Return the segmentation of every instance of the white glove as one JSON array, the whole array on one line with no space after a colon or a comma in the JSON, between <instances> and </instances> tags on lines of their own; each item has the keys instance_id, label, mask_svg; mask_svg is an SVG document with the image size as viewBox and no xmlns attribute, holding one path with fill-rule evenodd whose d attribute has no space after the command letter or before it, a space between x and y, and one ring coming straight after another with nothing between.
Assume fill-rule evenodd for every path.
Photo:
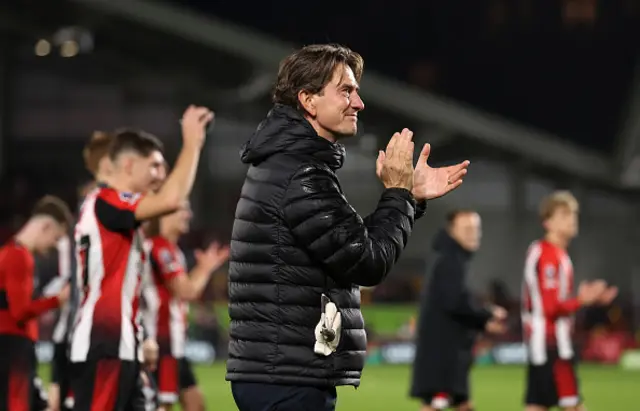
<instances>
[{"instance_id":1,"label":"white glove","mask_svg":"<svg viewBox=\"0 0 640 411\"><path fill-rule=\"evenodd\" d=\"M321 315L321 318L315 329L316 342L314 346L314 353L321 355L328 356L335 352L339 344L341 333L341 315L334 303L330 302L324 304L324 311ZM322 296L328 300L324 295Z\"/></svg>"}]
</instances>

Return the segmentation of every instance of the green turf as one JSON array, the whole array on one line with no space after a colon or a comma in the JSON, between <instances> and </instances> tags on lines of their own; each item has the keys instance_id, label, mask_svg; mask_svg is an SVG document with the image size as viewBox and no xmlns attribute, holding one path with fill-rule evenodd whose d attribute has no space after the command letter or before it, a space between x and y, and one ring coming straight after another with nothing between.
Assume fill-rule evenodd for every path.
<instances>
[{"instance_id":1,"label":"green turf","mask_svg":"<svg viewBox=\"0 0 640 411\"><path fill-rule=\"evenodd\" d=\"M339 388L337 411L417 411L420 405L407 397L410 369L405 366L369 366L365 371L361 386L358 390L348 387ZM581 366L580 374L583 391L589 411L629 411L640 410L640 372L623 371L615 367L592 366ZM520 411L524 384L524 368L507 366L475 367L472 377L473 394L478 410L487 411ZM236 411L230 392L229 384L224 381L224 364L217 364L210 367L196 366L196 372L208 404L208 411ZM48 367L44 366L40 369L42 378L48 377Z\"/></svg>"},{"instance_id":2,"label":"green turf","mask_svg":"<svg viewBox=\"0 0 640 411\"><path fill-rule=\"evenodd\" d=\"M401 327L407 324L416 313L418 309L417 304L375 304L373 305L366 305L362 306L362 312L366 322L367 326L372 328L377 334L388 335L395 335ZM220 325L225 330L228 326L229 321L227 303L217 303L214 309Z\"/></svg>"}]
</instances>

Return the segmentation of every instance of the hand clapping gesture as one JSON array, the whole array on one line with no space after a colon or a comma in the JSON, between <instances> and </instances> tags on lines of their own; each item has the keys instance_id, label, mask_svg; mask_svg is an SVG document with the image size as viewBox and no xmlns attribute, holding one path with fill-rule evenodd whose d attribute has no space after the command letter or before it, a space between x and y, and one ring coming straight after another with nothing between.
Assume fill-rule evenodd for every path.
<instances>
[{"instance_id":1,"label":"hand clapping gesture","mask_svg":"<svg viewBox=\"0 0 640 411\"><path fill-rule=\"evenodd\" d=\"M413 134L411 131L405 128L401 133L395 133L389 142L385 151L380 151L376 164L377 174L385 188L404 188L411 191L413 186L413 176L414 172L413 165L413 160L414 144L412 140Z\"/></svg>"},{"instance_id":2,"label":"hand clapping gesture","mask_svg":"<svg viewBox=\"0 0 640 411\"><path fill-rule=\"evenodd\" d=\"M412 164L414 144L411 140L413 136L413 132L407 129L403 129L402 133L395 133L385 151L380 151L376 165L376 173L386 187L395 186L406 188L412 191L415 199L419 201L434 199L443 196L457 188L463 183L462 177L466 174L470 162L466 160L456 165L436 168L430 167L427 163L431 149L430 144L425 144L420 154L419 160L414 169ZM410 158L409 162L412 178L410 183L404 180L408 171L407 158L410 152ZM389 159L391 154L393 158Z\"/></svg>"},{"instance_id":3,"label":"hand clapping gesture","mask_svg":"<svg viewBox=\"0 0 640 411\"><path fill-rule=\"evenodd\" d=\"M581 304L585 306L596 305L605 306L611 304L618 294L618 288L614 286L608 286L604 280L595 280L591 281L584 281L579 284L577 297Z\"/></svg>"},{"instance_id":4,"label":"hand clapping gesture","mask_svg":"<svg viewBox=\"0 0 640 411\"><path fill-rule=\"evenodd\" d=\"M217 242L213 242L204 250L195 250L195 257L197 265L205 268L209 271L214 271L220 267L228 260L230 251L229 246L223 246Z\"/></svg>"}]
</instances>

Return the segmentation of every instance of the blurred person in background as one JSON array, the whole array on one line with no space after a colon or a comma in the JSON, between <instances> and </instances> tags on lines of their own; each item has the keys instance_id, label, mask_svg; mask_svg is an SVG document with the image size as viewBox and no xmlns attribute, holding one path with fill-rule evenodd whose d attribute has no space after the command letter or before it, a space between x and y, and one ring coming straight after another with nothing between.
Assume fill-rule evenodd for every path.
<instances>
[{"instance_id":1,"label":"blurred person in background","mask_svg":"<svg viewBox=\"0 0 640 411\"><path fill-rule=\"evenodd\" d=\"M469 374L474 360L473 349L478 333L484 331L494 334L504 333L506 329L504 322L508 313L498 305L486 309L476 305L466 285L466 279L471 258L481 245L481 220L479 214L472 210L454 210L447 215L446 229L439 232L434 241L433 248L437 255L432 269L430 281L425 282L419 316L411 395L423 402L422 411L447 409L453 407L460 411L470 411L474 408L470 397Z\"/></svg>"},{"instance_id":2,"label":"blurred person in background","mask_svg":"<svg viewBox=\"0 0 640 411\"><path fill-rule=\"evenodd\" d=\"M157 371L159 356L159 347L157 342L149 333L149 326L145 323L144 312L146 308L146 303L143 298L146 287L152 283L147 279L151 271L150 254L151 250L150 231L156 229L158 218L149 220L143 222L140 227L141 234L144 239L143 246L144 255L143 262L143 276L141 282L141 299L140 309L142 313L140 325L142 329L143 341L142 347L143 353L143 363L140 373L145 404L145 410L161 411L158 395L158 390L155 375ZM157 192L166 179L169 168L168 162L165 160L158 171L158 177L150 186L150 192L157 193Z\"/></svg>"},{"instance_id":3,"label":"blurred person in background","mask_svg":"<svg viewBox=\"0 0 640 411\"><path fill-rule=\"evenodd\" d=\"M144 321L149 337L157 341L159 349L159 361L155 376L158 389L158 399L161 409L170 410L179 399L183 410L188 411L199 411L205 408L204 399L198 385L190 363L185 356L185 347L187 335L187 324L188 302L198 300L209 281L212 273L227 261L229 254L229 249L216 243L211 244L206 250L195 250L196 265L188 274L184 255L178 245L179 238L188 233L192 216L192 212L188 202L184 202L178 211L151 222L147 232L152 235L149 239L150 244L149 259L151 269L143 283L142 294L145 302Z\"/></svg>"},{"instance_id":4,"label":"blurred person in background","mask_svg":"<svg viewBox=\"0 0 640 411\"><path fill-rule=\"evenodd\" d=\"M76 270L75 250L72 239L73 233L71 232L60 240L57 247L59 266L58 281L71 284L71 293L69 301L61 306L58 319L53 334L54 353L52 360L48 400L50 411L70 411L73 406L73 398L70 388L70 373L68 352L71 327L74 313L78 303L77 298L77 276L72 274ZM81 186L79 193L79 203L81 204L85 196L96 187L97 182L107 180L111 166L108 154L110 144L112 140L112 134L107 132L95 131L84 148L82 154L85 167L93 177L93 180Z\"/></svg>"},{"instance_id":5,"label":"blurred person in background","mask_svg":"<svg viewBox=\"0 0 640 411\"><path fill-rule=\"evenodd\" d=\"M414 171L412 132L407 129L393 135L386 150L379 153L376 171L385 188L375 211L363 220L346 200L335 172L344 164L345 152L339 140L356 134L358 114L365 108L358 89L363 69L363 57L347 48L335 45L311 45L294 52L281 63L273 97L275 105L242 150L241 159L249 167L237 207L232 235L229 275L229 344L226 379L230 381L234 399L240 411L287 410L335 410L337 385L359 386L366 355L367 342L360 306L360 286L372 286L382 282L401 254L413 229L414 221L424 213L426 200L444 195L460 185L469 163L435 169L426 165L431 146L425 145Z\"/></svg>"},{"instance_id":6,"label":"blurred person in background","mask_svg":"<svg viewBox=\"0 0 640 411\"><path fill-rule=\"evenodd\" d=\"M44 254L50 251L67 232L72 223L72 215L67 205L57 197L46 196L36 204L30 218L9 243L0 248L0 346L4 352L0 359L0 409L10 411L22 411L42 408L34 407L40 402L39 387L34 386L37 365L36 361L35 344L38 340L38 329L37 316L65 304L68 299L70 290L68 285L63 286L57 295L33 299L34 285L34 254Z\"/></svg>"},{"instance_id":7,"label":"blurred person in background","mask_svg":"<svg viewBox=\"0 0 640 411\"><path fill-rule=\"evenodd\" d=\"M75 231L76 247L80 276L80 304L71 338L70 351L73 372L72 383L76 411L125 409L144 410L144 388L140 372L142 367L141 330L138 318L140 283L145 257L144 242L140 227L141 222L177 211L190 194L205 137L205 126L213 119L213 113L204 107L189 106L181 120L183 144L174 169L157 193L149 192L160 177L164 166L163 145L155 136L136 130L123 130L115 132L109 148L109 156L112 167L109 177L85 198Z\"/></svg>"},{"instance_id":8,"label":"blurred person in background","mask_svg":"<svg viewBox=\"0 0 640 411\"><path fill-rule=\"evenodd\" d=\"M158 395L157 385L153 376L157 369L159 350L157 343L154 339L148 338L145 333L144 341L142 345L143 355L143 364L140 373L142 384L142 391L144 399L144 411L161 411Z\"/></svg>"},{"instance_id":9,"label":"blurred person in background","mask_svg":"<svg viewBox=\"0 0 640 411\"><path fill-rule=\"evenodd\" d=\"M540 207L540 216L545 233L544 238L533 243L528 250L524 269L522 318L525 342L528 352L527 386L525 399L526 411L544 411L557 406L566 411L578 411L583 410L576 372L574 348L572 338L574 313L581 307L597 304L609 305L617 295L617 287L608 287L605 281L599 280L582 282L578 288L577 296L573 296L574 275L572 262L566 249L578 232L579 203L569 191L557 191L542 200Z\"/></svg>"}]
</instances>

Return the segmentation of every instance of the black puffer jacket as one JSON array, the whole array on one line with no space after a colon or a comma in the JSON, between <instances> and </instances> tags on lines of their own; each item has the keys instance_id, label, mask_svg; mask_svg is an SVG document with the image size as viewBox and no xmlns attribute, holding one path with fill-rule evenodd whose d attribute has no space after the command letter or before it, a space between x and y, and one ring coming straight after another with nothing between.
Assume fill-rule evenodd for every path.
<instances>
[{"instance_id":1,"label":"black puffer jacket","mask_svg":"<svg viewBox=\"0 0 640 411\"><path fill-rule=\"evenodd\" d=\"M319 137L309 123L293 108L276 105L242 150L242 161L250 164L237 207L232 235L229 277L229 312L231 320L226 380L316 386L358 385L365 360L367 342L360 307L359 285L371 286L380 283L390 270L407 243L415 218L415 202L409 191L402 189L386 189L374 213L363 220L345 199L334 171L344 164L344 147ZM314 354L315 327L320 318L320 296L324 289L342 314L342 333L337 352L327 357Z\"/></svg>"}]
</instances>

